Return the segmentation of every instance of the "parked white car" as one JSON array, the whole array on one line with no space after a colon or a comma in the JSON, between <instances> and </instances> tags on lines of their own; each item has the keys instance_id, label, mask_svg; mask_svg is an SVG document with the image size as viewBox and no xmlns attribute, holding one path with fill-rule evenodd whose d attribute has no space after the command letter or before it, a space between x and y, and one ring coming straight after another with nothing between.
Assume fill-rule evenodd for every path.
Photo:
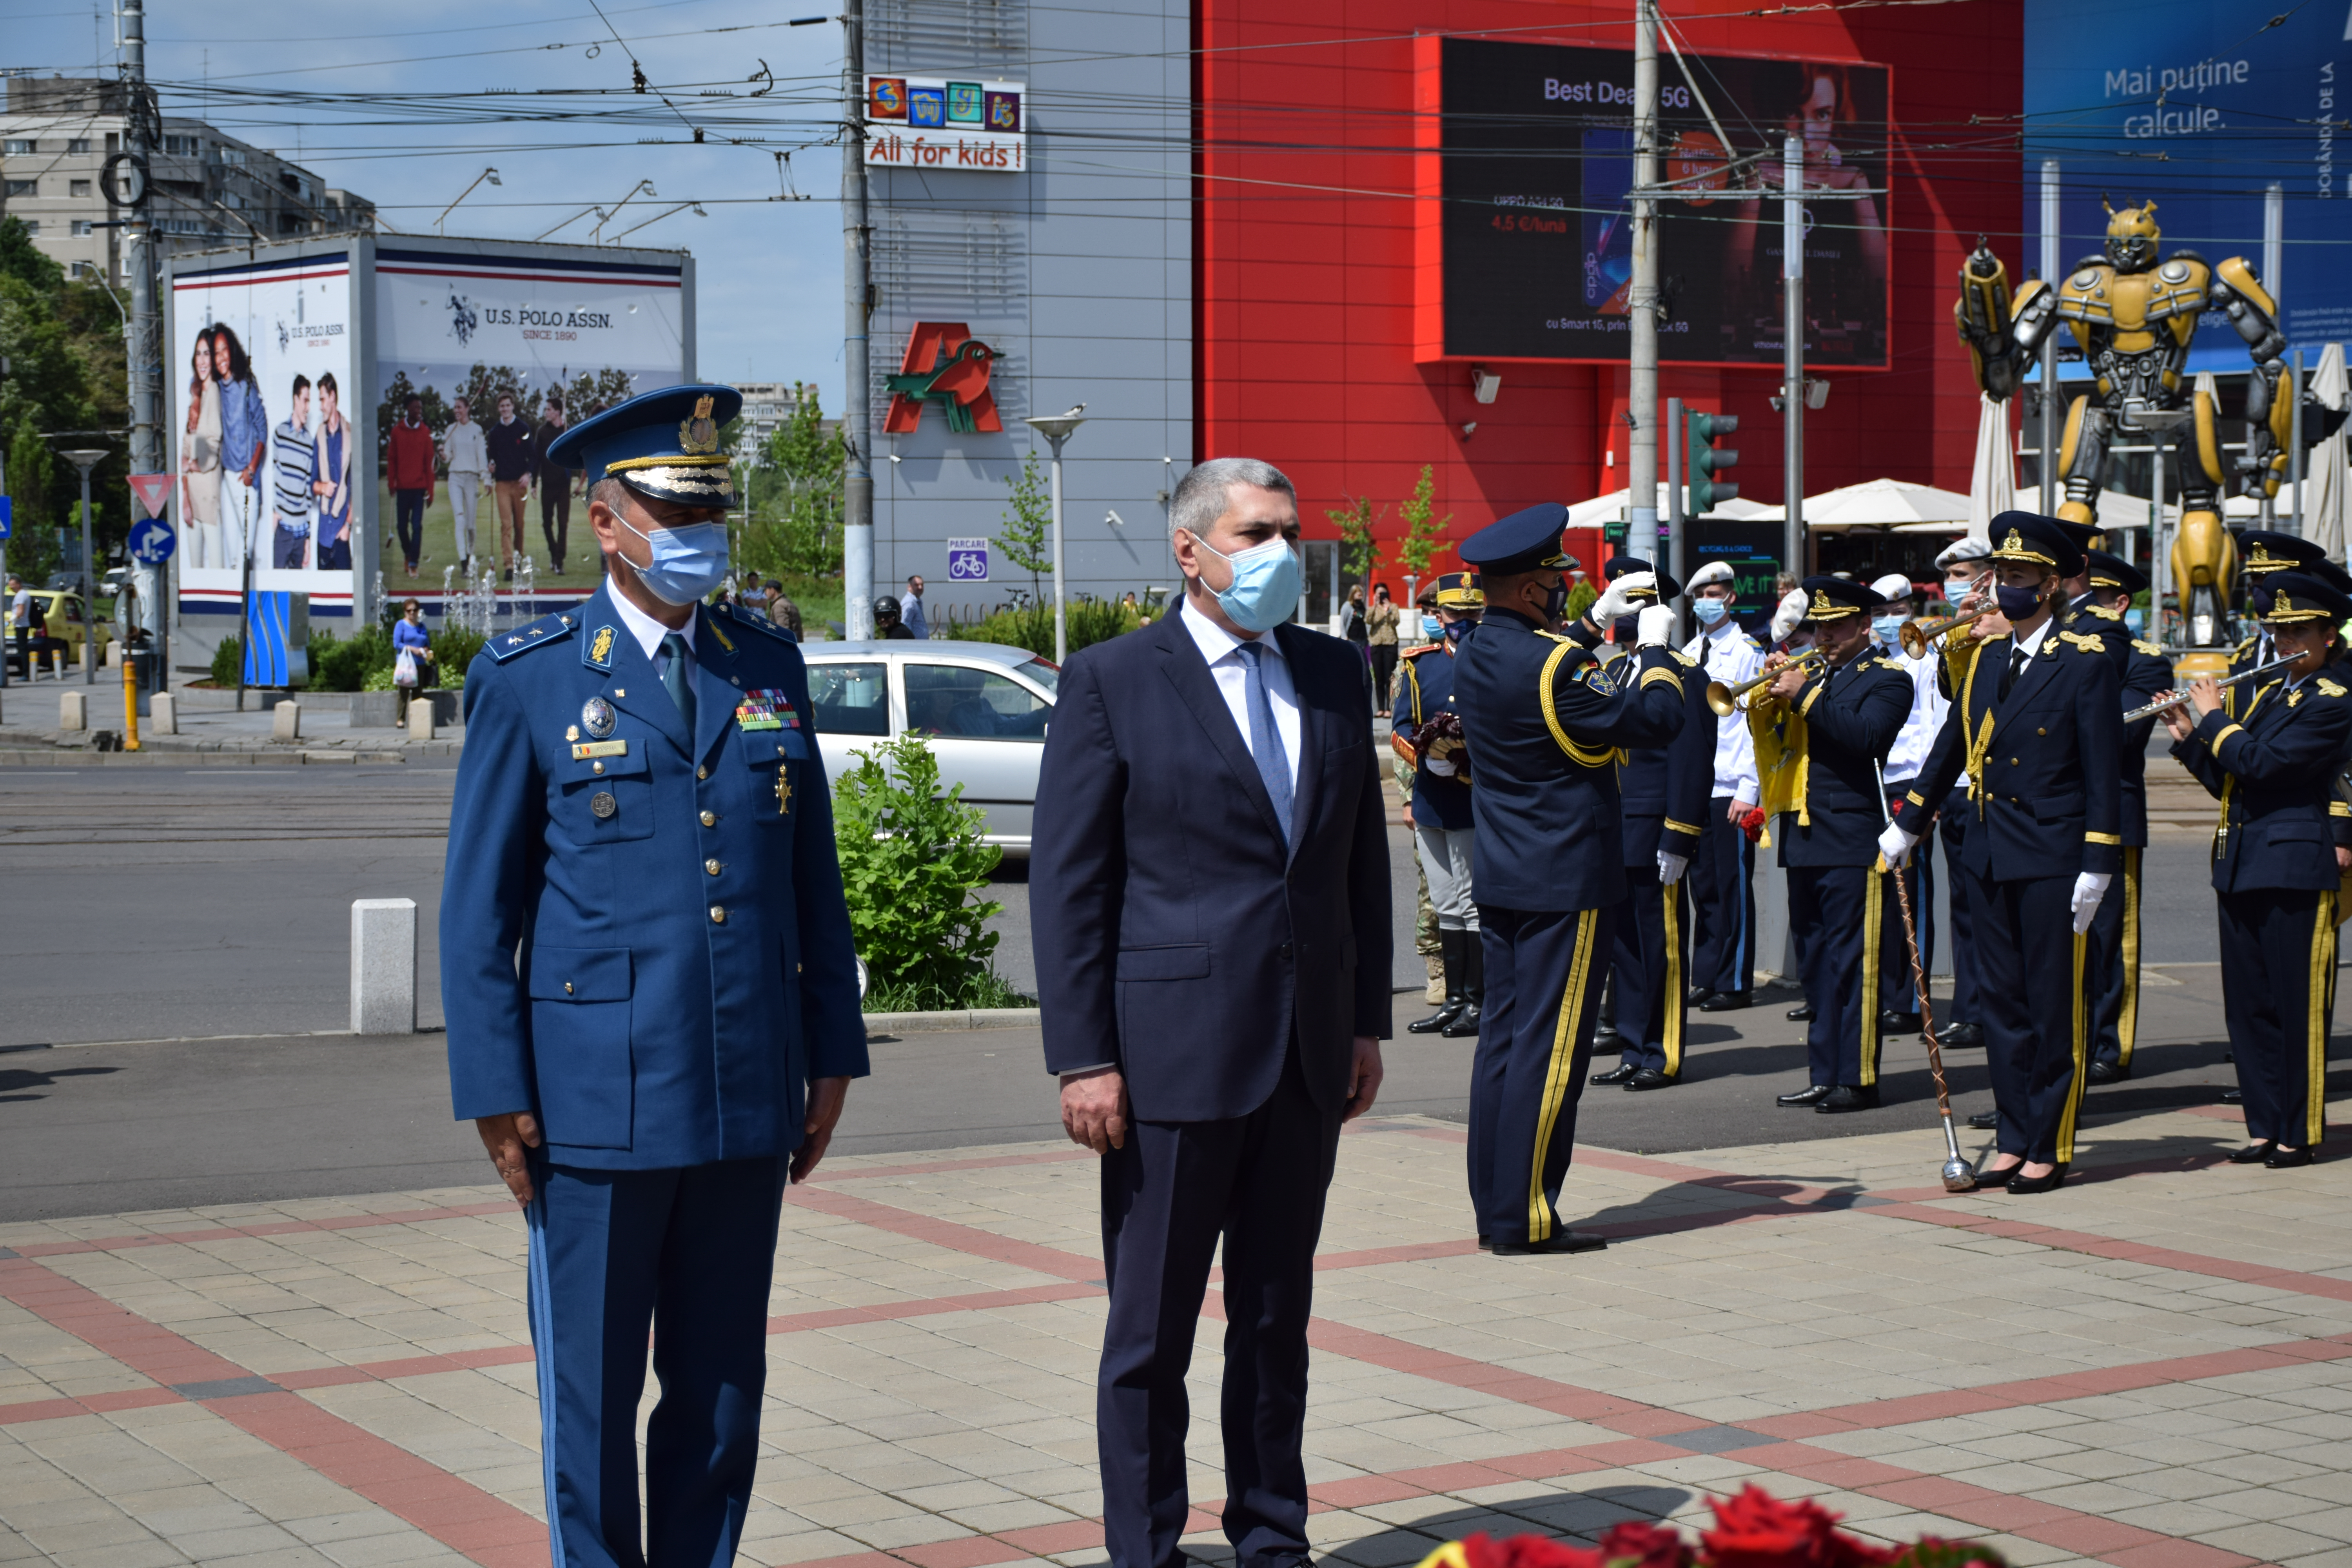
<instances>
[{"instance_id":1,"label":"parked white car","mask_svg":"<svg viewBox=\"0 0 2352 1568\"><path fill-rule=\"evenodd\" d=\"M829 780L854 766L851 753L907 733L925 739L938 760L944 785L963 784L963 801L985 812L985 841L1002 847L1008 859L1028 857L1043 743L1057 692L1058 667L1023 649L980 642L921 639L803 644L819 745Z\"/></svg>"}]
</instances>

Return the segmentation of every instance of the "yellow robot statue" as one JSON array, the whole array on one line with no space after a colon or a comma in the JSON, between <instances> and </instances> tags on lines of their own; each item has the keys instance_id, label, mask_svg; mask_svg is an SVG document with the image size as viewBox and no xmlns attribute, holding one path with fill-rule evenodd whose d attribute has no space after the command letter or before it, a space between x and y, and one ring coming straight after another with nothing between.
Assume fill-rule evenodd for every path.
<instances>
[{"instance_id":1,"label":"yellow robot statue","mask_svg":"<svg viewBox=\"0 0 2352 1568\"><path fill-rule=\"evenodd\" d=\"M2155 202L2109 212L2103 254L2084 258L2054 289L2047 280L2031 280L2011 298L2003 265L1982 241L1963 266L1955 321L1987 395L2004 401L2018 389L2051 331L2063 321L2095 377L2093 394L2074 398L2065 416L2056 470L2064 489L2061 518L2094 524L2111 431L2144 432L2159 443L2171 437L2182 516L2171 553L2172 582L2193 643L2208 647L2221 639L2236 563L2234 545L2218 513L2227 478L2213 400L2189 392L2185 368L2200 313L2222 311L2246 344L2254 366L2247 395L2247 449L2235 464L2250 490L2274 496L2286 468L2293 409L2278 393L2285 343L2275 301L2242 258L2210 264L2192 251L2178 249L2159 262ZM2323 423L2307 399L2305 438Z\"/></svg>"}]
</instances>

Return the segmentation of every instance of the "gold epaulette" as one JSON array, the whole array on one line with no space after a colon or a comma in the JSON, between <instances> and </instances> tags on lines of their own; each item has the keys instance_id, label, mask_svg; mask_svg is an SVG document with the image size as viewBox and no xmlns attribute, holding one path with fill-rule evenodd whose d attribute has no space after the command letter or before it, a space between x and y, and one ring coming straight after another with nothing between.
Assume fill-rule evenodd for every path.
<instances>
[{"instance_id":1,"label":"gold epaulette","mask_svg":"<svg viewBox=\"0 0 2352 1568\"><path fill-rule=\"evenodd\" d=\"M1699 661L1677 649L1669 648L1668 652L1674 660L1683 668L1686 669L1697 668Z\"/></svg>"},{"instance_id":2,"label":"gold epaulette","mask_svg":"<svg viewBox=\"0 0 2352 1568\"><path fill-rule=\"evenodd\" d=\"M2057 634L2060 639L2076 647L2080 651L2089 654L2105 654L2105 647L2103 639L2095 636L2067 631L2062 631Z\"/></svg>"},{"instance_id":3,"label":"gold epaulette","mask_svg":"<svg viewBox=\"0 0 2352 1568\"><path fill-rule=\"evenodd\" d=\"M2132 644L2133 647L2140 653L2152 657L2162 657L2163 651L2160 646L2149 640L2142 638L2134 638Z\"/></svg>"},{"instance_id":4,"label":"gold epaulette","mask_svg":"<svg viewBox=\"0 0 2352 1568\"><path fill-rule=\"evenodd\" d=\"M2123 613L2119 610L2093 604L2082 605L2080 612L2111 622L2120 622L2124 619Z\"/></svg>"},{"instance_id":5,"label":"gold epaulette","mask_svg":"<svg viewBox=\"0 0 2352 1568\"><path fill-rule=\"evenodd\" d=\"M1407 659L1417 658L1437 650L1443 645L1439 642L1434 641L1405 648L1401 656Z\"/></svg>"},{"instance_id":6,"label":"gold epaulette","mask_svg":"<svg viewBox=\"0 0 2352 1568\"><path fill-rule=\"evenodd\" d=\"M2322 695L2331 698L2341 698L2347 695L2347 689L2342 685L2325 676L2321 676L2315 679L2315 686Z\"/></svg>"}]
</instances>

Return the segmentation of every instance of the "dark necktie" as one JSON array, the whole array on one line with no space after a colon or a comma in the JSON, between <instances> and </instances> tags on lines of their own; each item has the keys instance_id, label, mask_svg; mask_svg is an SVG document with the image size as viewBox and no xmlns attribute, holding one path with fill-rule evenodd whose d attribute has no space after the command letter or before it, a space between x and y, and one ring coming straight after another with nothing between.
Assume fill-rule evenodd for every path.
<instances>
[{"instance_id":1,"label":"dark necktie","mask_svg":"<svg viewBox=\"0 0 2352 1568\"><path fill-rule=\"evenodd\" d=\"M1293 786L1289 763L1271 706L1261 667L1265 649L1256 642L1244 642L1237 648L1244 662L1246 703L1250 722L1249 742L1253 756L1269 795L1286 845L1290 841L1293 798Z\"/></svg>"},{"instance_id":2,"label":"dark necktie","mask_svg":"<svg viewBox=\"0 0 2352 1568\"><path fill-rule=\"evenodd\" d=\"M660 677L663 687L679 710L689 735L694 732L696 721L695 698L687 673L687 642L683 634L673 632L663 637L659 650L665 656L666 663Z\"/></svg>"},{"instance_id":3,"label":"dark necktie","mask_svg":"<svg viewBox=\"0 0 2352 1568\"><path fill-rule=\"evenodd\" d=\"M2026 650L2020 647L2013 649L1999 685L1998 699L2005 700L2030 659Z\"/></svg>"}]
</instances>

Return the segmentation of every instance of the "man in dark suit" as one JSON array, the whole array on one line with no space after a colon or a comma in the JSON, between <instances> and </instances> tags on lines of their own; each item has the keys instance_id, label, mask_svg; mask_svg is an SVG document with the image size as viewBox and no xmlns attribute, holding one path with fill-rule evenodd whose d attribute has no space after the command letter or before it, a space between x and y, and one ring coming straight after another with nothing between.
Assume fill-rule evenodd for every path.
<instances>
[{"instance_id":1,"label":"man in dark suit","mask_svg":"<svg viewBox=\"0 0 2352 1568\"><path fill-rule=\"evenodd\" d=\"M1286 624L1300 591L1296 491L1279 470L1252 459L1218 458L1193 468L1171 498L1171 543L1187 587L1177 614L1077 655L1066 670L1042 764L1030 898L1047 1068L1059 1076L1065 1129L1099 1154L1108 1310L1097 1404L1107 1543L1114 1568L1175 1568L1186 1515L1187 1373L1203 1289L1222 1235L1227 1357L1222 1411L1228 1480L1223 1524L1242 1568L1306 1563L1307 1497L1301 1453L1313 1262L1341 1122L1370 1107L1382 1077L1380 1041L1391 1033L1390 871L1364 662L1347 644Z\"/></svg>"}]
</instances>

